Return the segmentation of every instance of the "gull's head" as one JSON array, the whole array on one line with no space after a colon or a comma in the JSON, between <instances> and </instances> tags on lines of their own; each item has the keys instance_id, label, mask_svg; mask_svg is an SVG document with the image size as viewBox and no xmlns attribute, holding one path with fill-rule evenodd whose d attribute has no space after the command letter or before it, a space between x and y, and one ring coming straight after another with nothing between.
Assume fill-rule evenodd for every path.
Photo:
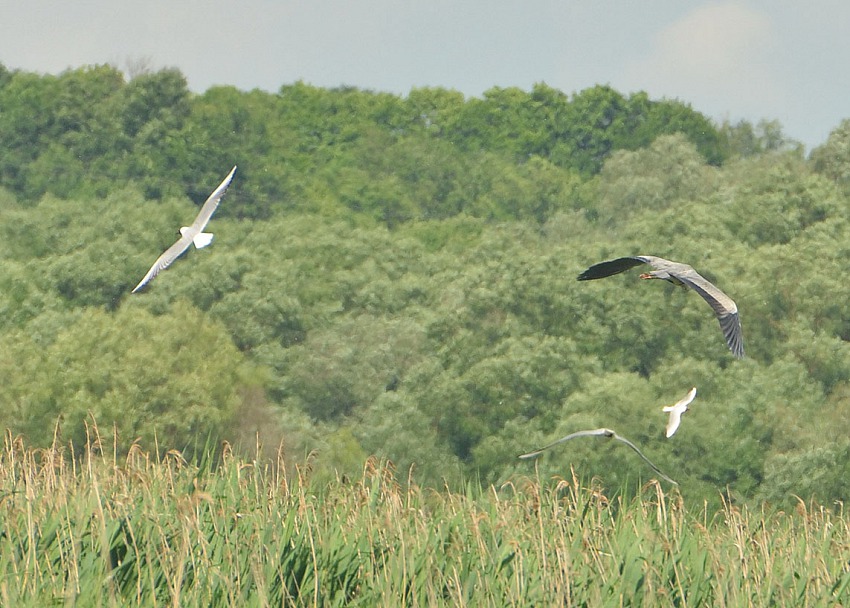
<instances>
[{"instance_id":1,"label":"gull's head","mask_svg":"<svg viewBox=\"0 0 850 608\"><path fill-rule=\"evenodd\" d=\"M187 232L191 230L191 228L189 227L184 226L179 229L179 232L181 236L186 236Z\"/></svg>"},{"instance_id":2,"label":"gull's head","mask_svg":"<svg viewBox=\"0 0 850 608\"><path fill-rule=\"evenodd\" d=\"M696 395L697 389L693 387L686 396L673 405L664 407L661 409L665 412L676 412L683 413L689 409L689 404L692 402Z\"/></svg>"}]
</instances>

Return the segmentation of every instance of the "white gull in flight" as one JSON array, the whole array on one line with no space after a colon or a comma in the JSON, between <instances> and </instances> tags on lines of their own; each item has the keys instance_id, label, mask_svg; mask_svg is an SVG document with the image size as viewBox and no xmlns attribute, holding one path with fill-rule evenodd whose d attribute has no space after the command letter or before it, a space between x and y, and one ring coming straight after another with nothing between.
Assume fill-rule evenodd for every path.
<instances>
[{"instance_id":1,"label":"white gull in flight","mask_svg":"<svg viewBox=\"0 0 850 608\"><path fill-rule=\"evenodd\" d=\"M229 186L237 167L235 165L228 175L207 199L191 226L180 228L181 237L159 257L138 285L133 289L132 293L138 292L160 272L165 269L189 248L192 243L199 249L205 247L210 244L213 238L213 234L203 232L212 215Z\"/></svg>"},{"instance_id":2,"label":"white gull in flight","mask_svg":"<svg viewBox=\"0 0 850 608\"><path fill-rule=\"evenodd\" d=\"M672 406L666 406L662 408L664 412L669 412L669 418L666 430L666 437L669 438L676 432L680 424L682 415L689 409L689 405L696 396L697 388L693 387L686 396Z\"/></svg>"}]
</instances>

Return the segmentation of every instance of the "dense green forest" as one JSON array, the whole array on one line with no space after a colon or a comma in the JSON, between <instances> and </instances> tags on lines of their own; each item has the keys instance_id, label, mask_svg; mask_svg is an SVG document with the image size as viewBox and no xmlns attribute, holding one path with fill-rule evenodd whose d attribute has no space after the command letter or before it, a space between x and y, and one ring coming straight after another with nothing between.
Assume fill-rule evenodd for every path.
<instances>
[{"instance_id":1,"label":"dense green forest","mask_svg":"<svg viewBox=\"0 0 850 608\"><path fill-rule=\"evenodd\" d=\"M275 93L219 87L194 95L176 69L140 74L128 81L118 69L100 65L48 76L0 68L0 426L34 445L83 444L91 423L116 430L119 449L194 450L222 442L284 450L290 462L307 462L316 475L356 473L372 453L389 460L424 484L503 483L523 474L565 475L571 467L615 490L633 489L652 475L628 448L592 440L571 442L529 464L516 456L575 430L607 426L629 438L678 483L686 501L766 500L776 504L811 496L825 502L850 499L850 285L843 280L850 240L850 122L843 123L809 156L773 122L716 124L686 104L597 87L569 95L540 83L530 91L496 87L478 99L440 88L413 89L407 96L290 83ZM736 300L741 314L747 358L734 360L708 307L695 293L637 279L637 271L590 283L577 283L575 275L594 262L630 254L651 254L689 263ZM139 295L129 292L233 165L240 167L208 230L217 234L213 246L186 254ZM700 391L676 436L665 440L662 407L678 400L693 385Z\"/></svg>"}]
</instances>

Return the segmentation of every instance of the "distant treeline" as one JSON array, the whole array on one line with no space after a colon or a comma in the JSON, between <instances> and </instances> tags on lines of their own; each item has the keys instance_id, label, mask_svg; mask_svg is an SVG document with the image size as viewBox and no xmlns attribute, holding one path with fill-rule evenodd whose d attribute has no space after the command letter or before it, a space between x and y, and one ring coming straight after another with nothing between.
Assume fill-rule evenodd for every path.
<instances>
[{"instance_id":1,"label":"distant treeline","mask_svg":"<svg viewBox=\"0 0 850 608\"><path fill-rule=\"evenodd\" d=\"M747 124L717 126L686 104L670 100L652 101L642 92L627 97L606 86L596 86L570 96L541 83L528 92L513 88L492 88L481 98L467 98L455 91L439 88L414 89L405 97L350 88L322 89L299 83L282 86L277 93L243 92L229 86L215 87L198 96L189 92L185 77L175 68L140 74L128 81L117 68L106 65L69 70L57 76L11 71L0 64L0 185L25 202L50 194L60 197L101 196L129 182L137 183L147 198L187 194L196 202L204 199L209 185L238 159L242 184L222 214L262 219L277 212L312 211L337 204L393 224L411 219L440 219L463 213L486 218L531 218L542 222L563 205L571 183L596 175L614 151L641 149L663 134L682 133L709 165L719 166L731 156L787 144L774 124L766 123L755 129ZM534 204L518 205L517 191L537 185Z\"/></svg>"},{"instance_id":2,"label":"distant treeline","mask_svg":"<svg viewBox=\"0 0 850 608\"><path fill-rule=\"evenodd\" d=\"M780 503L796 495L827 501L850 499L850 282L845 280L850 238L850 121L843 123L807 158L776 123L716 125L684 104L597 87L569 96L541 84L531 90L492 89L480 100L442 89L416 89L404 97L351 89L322 89L295 83L272 93L217 87L195 96L177 70L140 74L128 82L114 67L100 66L46 76L0 69L0 427L25 436L28 445L85 444L92 427L115 430L118 448L201 449L225 440L283 448L288 462L301 462L309 452L315 473L356 473L371 453L389 459L423 483L500 483L530 472L534 465L515 457L574 430L611 427L634 442L695 501L765 499ZM747 358L731 357L711 311L695 293L636 279L636 272L582 284L575 276L592 263L629 254L652 254L691 264L735 299L741 313ZM628 449L590 439L560 446L538 462L542 479L576 468L582 476L598 475L605 487L624 491L652 475ZM188 253L138 295L129 292L232 165L240 169L208 229L217 235L211 247ZM662 407L679 399L693 385L700 391L676 436L665 440Z\"/></svg>"}]
</instances>

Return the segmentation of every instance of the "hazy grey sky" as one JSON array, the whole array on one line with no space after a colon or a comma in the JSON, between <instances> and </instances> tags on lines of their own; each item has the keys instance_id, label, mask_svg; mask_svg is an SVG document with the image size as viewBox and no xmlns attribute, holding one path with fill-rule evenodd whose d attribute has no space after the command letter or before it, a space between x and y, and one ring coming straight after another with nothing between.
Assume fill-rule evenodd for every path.
<instances>
[{"instance_id":1,"label":"hazy grey sky","mask_svg":"<svg viewBox=\"0 0 850 608\"><path fill-rule=\"evenodd\" d=\"M88 64L111 63L125 70L129 61L147 61L153 69L174 65L186 75L191 89L200 93L216 83L275 91L282 85L301 80L319 86L347 85L402 94L417 86L443 86L477 97L492 86L529 88L540 81L570 94L596 84L608 84L624 93L645 90L654 98L678 98L715 119L779 119L788 135L805 143L808 149L825 141L829 131L850 114L850 3L845 0L647 0L624 2L605 0L149 0L142 2L106 0L28 0L24 2L0 1L0 61L9 68L51 73Z\"/></svg>"}]
</instances>

